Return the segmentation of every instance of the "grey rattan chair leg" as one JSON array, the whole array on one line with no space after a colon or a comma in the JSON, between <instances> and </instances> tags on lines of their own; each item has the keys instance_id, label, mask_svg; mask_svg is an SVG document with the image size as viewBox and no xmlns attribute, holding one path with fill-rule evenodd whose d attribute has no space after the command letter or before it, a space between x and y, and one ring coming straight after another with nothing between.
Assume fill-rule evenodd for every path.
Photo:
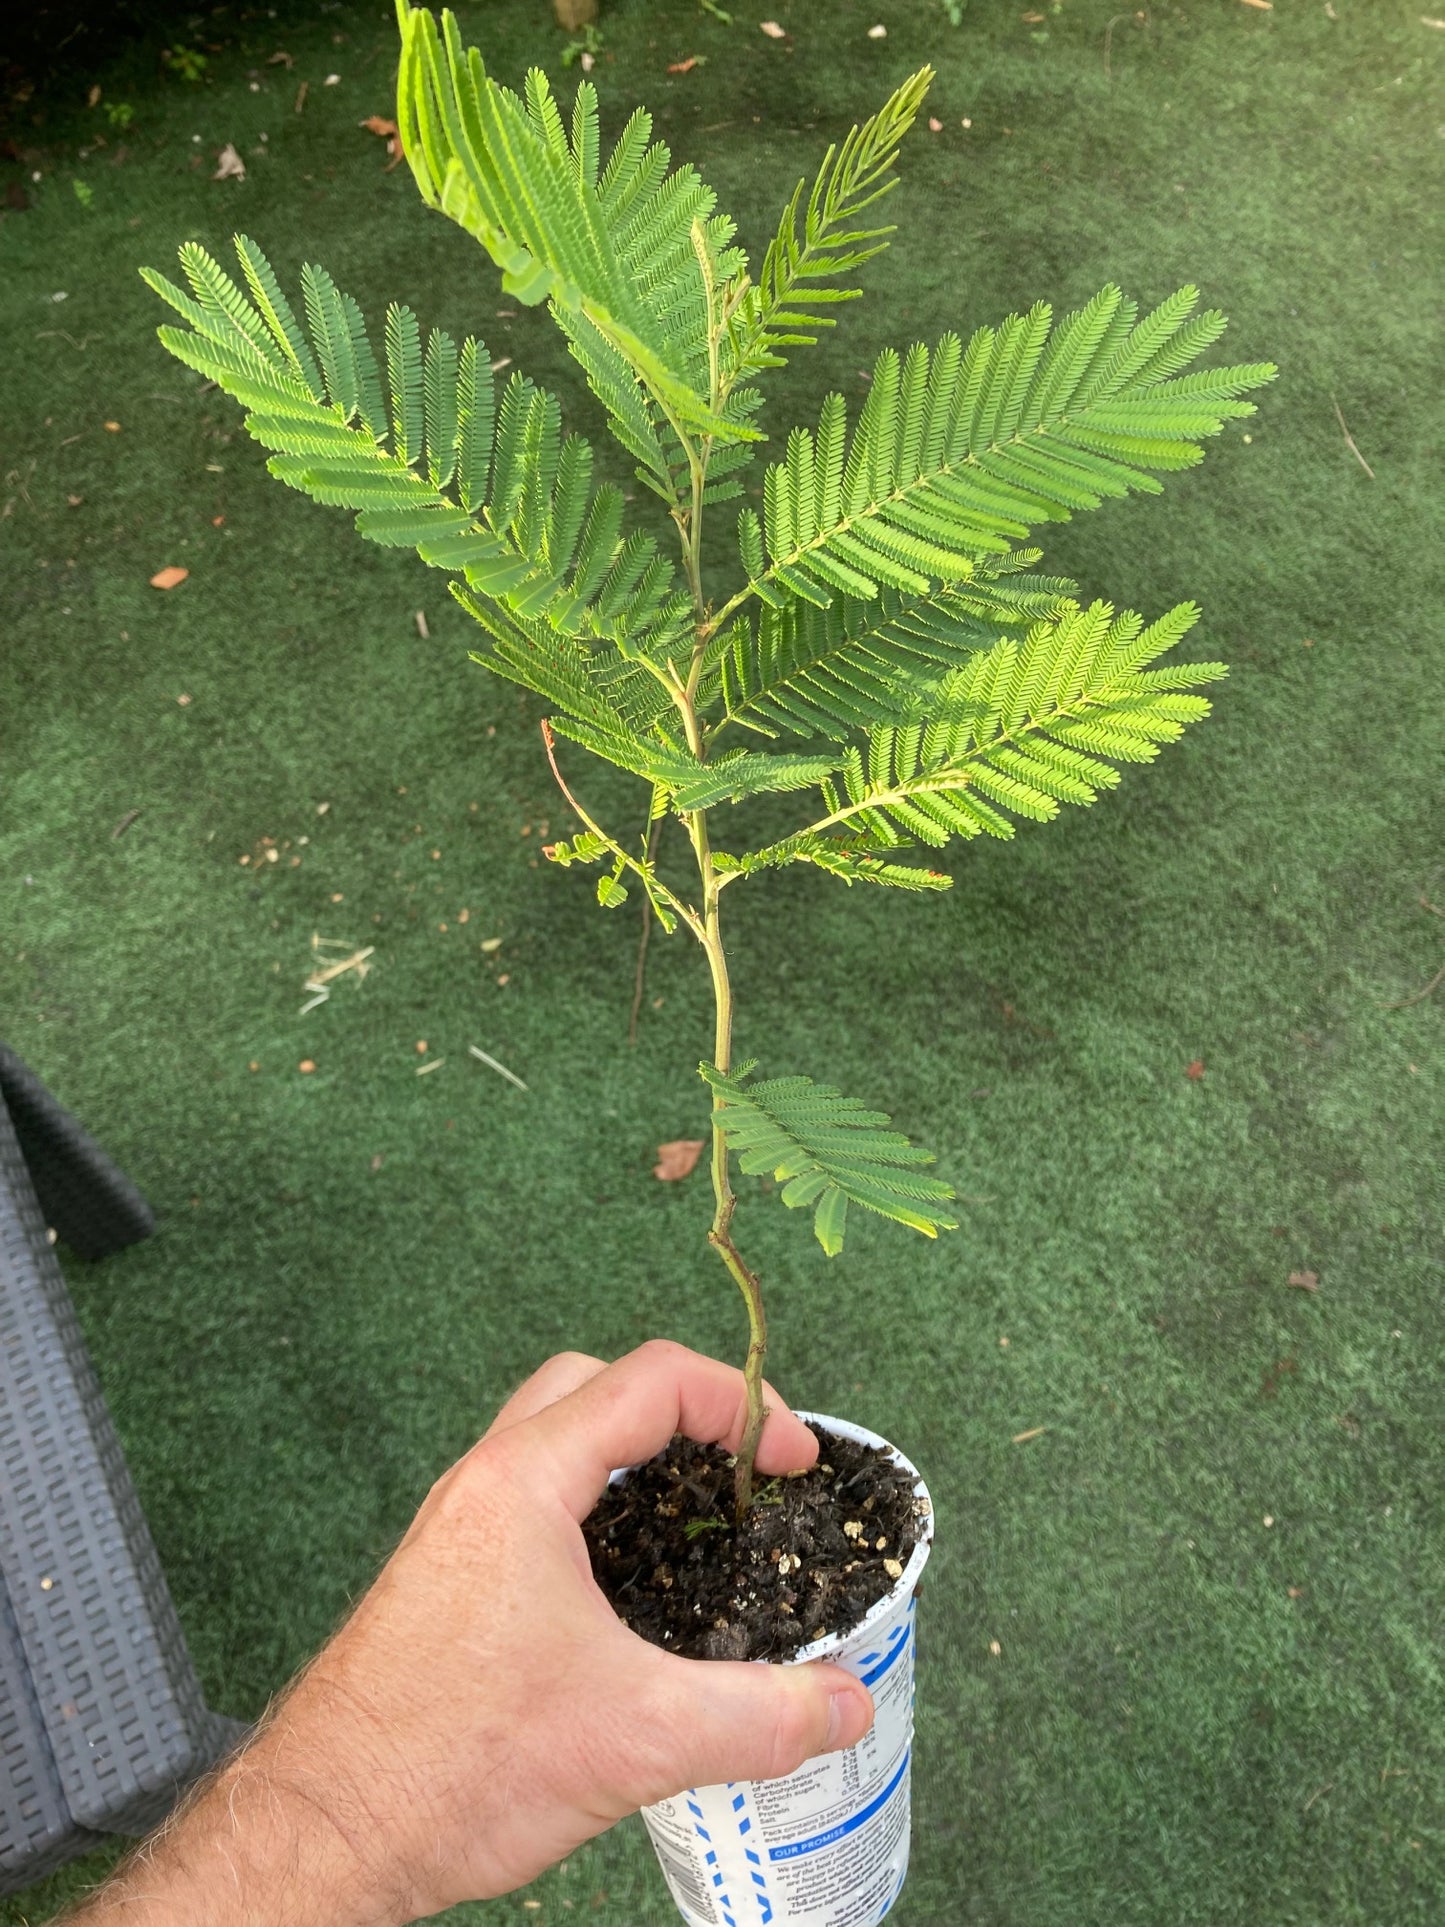
<instances>
[{"instance_id":1,"label":"grey rattan chair leg","mask_svg":"<svg viewBox=\"0 0 1445 1927\"><path fill-rule=\"evenodd\" d=\"M145 1198L12 1050L0 1043L0 1102L8 1109L45 1222L82 1258L97 1259L151 1234L155 1220Z\"/></svg>"},{"instance_id":2,"label":"grey rattan chair leg","mask_svg":"<svg viewBox=\"0 0 1445 1927\"><path fill-rule=\"evenodd\" d=\"M119 1442L87 1352L6 1105L0 1102L0 1893L17 1891L60 1862L93 1846L97 1833L144 1832L164 1815L184 1787L232 1745L243 1730L207 1710Z\"/></svg>"}]
</instances>

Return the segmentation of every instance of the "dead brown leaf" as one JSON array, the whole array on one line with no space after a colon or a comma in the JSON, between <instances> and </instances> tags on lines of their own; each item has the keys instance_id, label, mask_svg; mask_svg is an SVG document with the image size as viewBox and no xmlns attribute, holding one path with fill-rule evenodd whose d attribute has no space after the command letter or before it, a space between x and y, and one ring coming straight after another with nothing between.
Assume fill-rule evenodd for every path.
<instances>
[{"instance_id":1,"label":"dead brown leaf","mask_svg":"<svg viewBox=\"0 0 1445 1927\"><path fill-rule=\"evenodd\" d=\"M361 121L359 125L376 135L386 139L390 159L385 171L392 171L405 156L396 122L383 116L373 115Z\"/></svg>"},{"instance_id":2,"label":"dead brown leaf","mask_svg":"<svg viewBox=\"0 0 1445 1927\"><path fill-rule=\"evenodd\" d=\"M235 179L244 180L246 173L245 165L233 143L226 143L217 156L218 168L211 178L215 180Z\"/></svg>"},{"instance_id":3,"label":"dead brown leaf","mask_svg":"<svg viewBox=\"0 0 1445 1927\"><path fill-rule=\"evenodd\" d=\"M1185 1075L1193 1081L1200 1081L1206 1074L1204 1061L1200 1059L1194 1059L1186 1066Z\"/></svg>"},{"instance_id":4,"label":"dead brown leaf","mask_svg":"<svg viewBox=\"0 0 1445 1927\"><path fill-rule=\"evenodd\" d=\"M666 71L671 74L684 74L690 71L698 65L698 57L693 56L681 61L669 64Z\"/></svg>"},{"instance_id":5,"label":"dead brown leaf","mask_svg":"<svg viewBox=\"0 0 1445 1927\"><path fill-rule=\"evenodd\" d=\"M654 1176L661 1181L676 1181L686 1177L694 1170L704 1146L704 1140L676 1140L658 1145L658 1162L654 1167Z\"/></svg>"},{"instance_id":6,"label":"dead brown leaf","mask_svg":"<svg viewBox=\"0 0 1445 1927\"><path fill-rule=\"evenodd\" d=\"M266 64L271 65L282 65L289 71L294 65L294 57L284 50L278 50L268 57Z\"/></svg>"},{"instance_id":7,"label":"dead brown leaf","mask_svg":"<svg viewBox=\"0 0 1445 1927\"><path fill-rule=\"evenodd\" d=\"M189 572L185 567L170 565L161 569L150 578L150 586L160 590L170 590L188 578Z\"/></svg>"},{"instance_id":8,"label":"dead brown leaf","mask_svg":"<svg viewBox=\"0 0 1445 1927\"><path fill-rule=\"evenodd\" d=\"M102 88L96 83L90 87L87 96L87 106L92 109L100 103L102 96Z\"/></svg>"},{"instance_id":9,"label":"dead brown leaf","mask_svg":"<svg viewBox=\"0 0 1445 1927\"><path fill-rule=\"evenodd\" d=\"M1297 1270L1290 1273L1286 1281L1288 1286L1315 1293L1319 1288L1319 1275L1311 1270Z\"/></svg>"}]
</instances>

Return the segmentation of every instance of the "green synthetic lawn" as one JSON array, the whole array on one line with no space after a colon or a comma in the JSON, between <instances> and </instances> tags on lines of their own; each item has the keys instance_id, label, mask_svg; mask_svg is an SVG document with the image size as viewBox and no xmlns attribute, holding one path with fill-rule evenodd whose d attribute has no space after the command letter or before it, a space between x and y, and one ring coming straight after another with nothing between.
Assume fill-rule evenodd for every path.
<instances>
[{"instance_id":1,"label":"green synthetic lawn","mask_svg":"<svg viewBox=\"0 0 1445 1927\"><path fill-rule=\"evenodd\" d=\"M856 402L875 350L1119 282L1147 303L1192 278L1235 319L1224 353L1279 361L1282 379L1192 474L1058 531L1048 555L1095 592L1153 613L1189 595L1206 605L1197 648L1235 665L1210 721L1095 809L955 857L952 896L913 902L789 873L728 896L743 1052L887 1104L964 1194L963 1229L936 1245L868 1223L829 1266L800 1215L747 1194L738 1234L770 1284L779 1386L896 1437L930 1477L941 1527L923 1604L913 1870L897 1921L1036 1927L1439 1922L1445 1915L1440 1040L1445 990L1398 1010L1445 962L1442 812L1439 321L1445 36L1413 0L1196 0L1135 15L1107 0L971 5L959 30L923 0L819 8L768 0L793 38L628 0L608 11L597 78L609 131L642 99L760 245L792 180L924 59L940 74L891 209L903 230L833 339L770 384L774 430L839 386ZM537 858L562 821L528 698L466 663L470 625L431 573L269 481L233 410L162 353L137 267L246 228L292 284L303 258L323 261L374 315L394 295L552 384L596 441L597 415L547 318L501 297L493 271L356 122L390 110L393 28L379 3L213 13L187 32L211 63L197 86L161 69L162 26L104 71L56 82L15 120L30 208L3 216L4 413L0 1028L145 1187L161 1218L154 1240L101 1266L66 1269L211 1704L253 1717L365 1585L425 1490L525 1370L562 1345L612 1355L657 1332L735 1357L741 1309L701 1243L706 1179L657 1184L654 1146L704 1130L705 973L685 938L653 942L640 1044L625 1046L637 924ZM673 1917L636 1821L520 1894L451 1919L663 1923ZM491 0L464 13L504 79L540 59L571 95L542 0ZM375 947L372 975L301 1018L312 936ZM42 1922L108 1864L103 1854L0 1906L5 1922ZM615 816L637 788L572 754L589 799ZM84 91L135 106L125 157ZM525 1078L525 1096L467 1057L475 1042ZM245 158L245 183L210 180L223 141ZM191 570L167 596L146 585L164 564Z\"/></svg>"}]
</instances>

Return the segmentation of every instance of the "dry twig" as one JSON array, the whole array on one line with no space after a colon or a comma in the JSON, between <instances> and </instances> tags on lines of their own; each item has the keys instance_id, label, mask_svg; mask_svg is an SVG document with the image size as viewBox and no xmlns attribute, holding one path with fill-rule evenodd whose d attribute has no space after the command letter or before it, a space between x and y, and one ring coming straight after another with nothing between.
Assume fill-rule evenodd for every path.
<instances>
[{"instance_id":1,"label":"dry twig","mask_svg":"<svg viewBox=\"0 0 1445 1927\"><path fill-rule=\"evenodd\" d=\"M1372 481L1376 478L1374 472L1362 454L1350 433L1336 398L1331 392L1330 399L1346 443L1367 475Z\"/></svg>"},{"instance_id":2,"label":"dry twig","mask_svg":"<svg viewBox=\"0 0 1445 1927\"><path fill-rule=\"evenodd\" d=\"M517 1088L525 1092L529 1089L524 1082L505 1066L475 1045L468 1045L469 1053L508 1080Z\"/></svg>"},{"instance_id":3,"label":"dry twig","mask_svg":"<svg viewBox=\"0 0 1445 1927\"><path fill-rule=\"evenodd\" d=\"M1408 1007L1420 1002L1429 997L1445 978L1445 965L1442 965L1433 978L1421 989L1407 998L1379 1004L1379 1008L1390 1010Z\"/></svg>"}]
</instances>

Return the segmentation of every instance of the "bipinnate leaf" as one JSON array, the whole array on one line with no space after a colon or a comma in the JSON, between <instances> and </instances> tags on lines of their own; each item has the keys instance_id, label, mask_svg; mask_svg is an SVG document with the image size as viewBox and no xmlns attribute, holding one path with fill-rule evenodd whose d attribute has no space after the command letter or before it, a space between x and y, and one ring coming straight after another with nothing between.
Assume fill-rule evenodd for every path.
<instances>
[{"instance_id":1,"label":"bipinnate leaf","mask_svg":"<svg viewBox=\"0 0 1445 1927\"><path fill-rule=\"evenodd\" d=\"M860 225L866 213L897 184L893 169L900 143L912 126L934 74L926 66L908 78L872 118L851 130L839 148L830 144L804 204L804 183L799 181L766 252L757 283L746 291L725 342L731 371L744 372L783 364L782 348L816 343L819 331L836 325L827 308L859 297L860 288L826 285L852 273L886 247L893 227Z\"/></svg>"},{"instance_id":2,"label":"bipinnate leaf","mask_svg":"<svg viewBox=\"0 0 1445 1927\"><path fill-rule=\"evenodd\" d=\"M932 1237L958 1223L941 1209L955 1194L949 1185L918 1171L934 1157L891 1128L890 1118L804 1076L749 1082L755 1064L749 1061L727 1074L704 1062L698 1069L715 1094L717 1119L745 1174L771 1174L781 1185L781 1201L791 1207L813 1206L815 1235L830 1257L842 1249L850 1201Z\"/></svg>"},{"instance_id":3,"label":"bipinnate leaf","mask_svg":"<svg viewBox=\"0 0 1445 1927\"><path fill-rule=\"evenodd\" d=\"M651 117L638 109L605 163L601 160L596 92L589 81L579 86L569 135L545 75L536 67L527 76L524 99L492 78L477 47L464 47L458 22L449 9L439 17L396 0L402 38L396 113L403 148L425 202L452 218L483 245L502 273L504 290L527 304L550 300L559 316L582 330L583 361L591 334L626 365L658 406L681 425L720 440L757 439L745 422L713 410L708 383L708 306L694 251L693 226L700 223L725 280L743 260L730 249L733 223L715 214L715 195L689 165L671 171L667 146L651 142Z\"/></svg>"},{"instance_id":4,"label":"bipinnate leaf","mask_svg":"<svg viewBox=\"0 0 1445 1927\"><path fill-rule=\"evenodd\" d=\"M989 555L1004 555L1040 524L1136 491L1159 492L1157 473L1193 466L1201 457L1200 442L1255 409L1239 395L1274 378L1268 362L1177 374L1224 331L1223 315L1194 314L1198 291L1187 286L1140 321L1133 302L1112 286L1054 327L1047 304L975 333L965 347L957 335L878 356L861 416L849 434L841 396L826 399L816 432L794 429L784 458L766 470L763 528L742 517L739 547L753 594L777 608L785 596L829 608L839 597L872 600L886 588L914 598L940 586L965 584Z\"/></svg>"},{"instance_id":5,"label":"bipinnate leaf","mask_svg":"<svg viewBox=\"0 0 1445 1927\"><path fill-rule=\"evenodd\" d=\"M891 832L939 847L953 836L1012 838L1014 815L1049 822L1064 803L1088 805L1121 780L1117 764L1148 762L1211 709L1207 699L1191 692L1228 674L1223 663L1208 662L1151 667L1194 626L1199 612L1193 604L1180 604L1146 628L1140 616L1098 601L1087 609L1068 601L1054 619L1034 625L1023 640L1004 639L943 679L923 720L903 727L882 726L870 732L865 750L846 750L839 784L828 778L821 787L830 814L814 830L848 828L882 837Z\"/></svg>"},{"instance_id":6,"label":"bipinnate leaf","mask_svg":"<svg viewBox=\"0 0 1445 1927\"><path fill-rule=\"evenodd\" d=\"M357 305L320 267L303 270L305 326L299 321L260 250L244 236L236 241L249 295L193 242L179 256L190 293L148 269L144 278L190 325L159 330L165 347L243 404L247 431L270 450L269 471L321 503L353 510L359 533L384 546L414 547L424 561L453 575L453 594L480 619L495 643L490 664L565 707L634 725L671 706L655 679L634 664L649 645L665 646L688 609L672 564L647 534L624 535L621 491L591 485L592 450L583 437L562 435L560 403L518 372L497 396L486 348L471 338L460 347L440 329L423 338L414 313L394 303L386 314L384 374Z\"/></svg>"}]
</instances>

